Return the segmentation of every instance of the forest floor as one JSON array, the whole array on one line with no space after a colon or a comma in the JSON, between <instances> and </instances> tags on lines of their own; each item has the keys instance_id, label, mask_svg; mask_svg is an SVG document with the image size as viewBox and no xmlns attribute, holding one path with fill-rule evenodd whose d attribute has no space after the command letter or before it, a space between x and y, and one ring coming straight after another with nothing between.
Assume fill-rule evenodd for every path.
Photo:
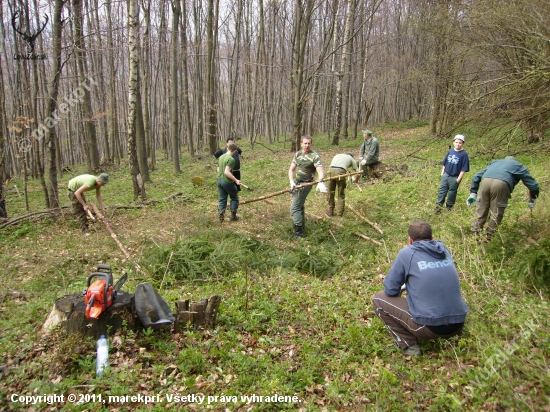
<instances>
[{"instance_id":1,"label":"forest floor","mask_svg":"<svg viewBox=\"0 0 550 412\"><path fill-rule=\"evenodd\" d=\"M181 191L183 196L137 209L127 164L107 167L111 180L101 193L109 209L106 220L132 258L127 259L99 221L93 224L89 236L83 237L69 214L0 228L0 332L0 410L237 410L242 411L301 410L305 411L418 410L550 411L550 329L547 280L550 272L550 228L548 144L527 147L519 143L503 152L492 141L477 139L473 129L464 146L470 155L471 169L460 188L454 211L433 215L442 160L452 142L429 137L426 127L387 125L374 130L380 142L384 171L380 177L348 186L346 202L362 216L381 227L382 234L349 210L340 218L325 217L326 196L313 190L306 201L306 239L293 240L289 210L291 195L285 194L239 206L239 222L217 222L216 162L212 156L182 157L182 173L175 176L168 160L159 160L146 187L148 199L159 200ZM398 251L406 246L408 225L415 219L427 220L452 253L470 311L463 334L447 340L422 343L423 357L403 357L372 310L370 296L383 288L383 279ZM110 368L102 378L95 377L95 339L54 330L45 334L40 330L57 297L84 291L88 275L101 263L111 265L116 279L125 271L131 276L122 289L132 293L139 282L151 282L173 309L176 300L199 300L216 294L223 297L215 331L121 330L110 336ZM541 184L541 197L532 213L526 205L526 191L520 182L514 192L497 237L482 246L468 233L474 211L465 204L472 176L492 159L513 153ZM242 181L253 190L241 190L240 200L248 200L288 188L287 170L292 156L288 142L252 146L246 141L237 142L243 150ZM362 138L343 140L338 148L325 136L314 136L314 147L327 169L334 154L352 152L357 157ZM25 215L22 179L14 179L8 184L7 205L9 217ZM43 209L42 191L37 180L28 183L30 212ZM63 189L69 179L85 170L77 167L60 181L62 205L70 205ZM195 185L192 178L202 176L205 185ZM357 237L357 232L377 242ZM92 193L87 199L97 204Z\"/></svg>"}]
</instances>

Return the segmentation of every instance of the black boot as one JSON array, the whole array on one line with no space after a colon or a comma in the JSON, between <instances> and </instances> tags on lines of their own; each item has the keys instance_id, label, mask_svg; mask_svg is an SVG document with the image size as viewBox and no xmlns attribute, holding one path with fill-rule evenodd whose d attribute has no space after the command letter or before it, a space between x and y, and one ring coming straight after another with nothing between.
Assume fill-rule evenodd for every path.
<instances>
[{"instance_id":1,"label":"black boot","mask_svg":"<svg viewBox=\"0 0 550 412\"><path fill-rule=\"evenodd\" d=\"M222 224L224 221L225 210L221 210L220 212L219 210L219 220Z\"/></svg>"},{"instance_id":2,"label":"black boot","mask_svg":"<svg viewBox=\"0 0 550 412\"><path fill-rule=\"evenodd\" d=\"M304 237L303 228L304 227L295 225L294 228L294 238L302 238Z\"/></svg>"},{"instance_id":3,"label":"black boot","mask_svg":"<svg viewBox=\"0 0 550 412\"><path fill-rule=\"evenodd\" d=\"M231 211L231 214L230 221L235 221L239 220L239 217L236 215L237 213L236 209L235 211Z\"/></svg>"}]
</instances>

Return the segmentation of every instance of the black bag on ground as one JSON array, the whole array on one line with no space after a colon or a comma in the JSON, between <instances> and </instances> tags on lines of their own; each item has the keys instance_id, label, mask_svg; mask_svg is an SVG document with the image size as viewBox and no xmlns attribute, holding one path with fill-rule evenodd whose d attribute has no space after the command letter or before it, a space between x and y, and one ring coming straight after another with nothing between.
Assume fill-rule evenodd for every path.
<instances>
[{"instance_id":1,"label":"black bag on ground","mask_svg":"<svg viewBox=\"0 0 550 412\"><path fill-rule=\"evenodd\" d=\"M136 286L135 297L134 296L137 315L145 328L160 329L169 327L176 320L166 302L153 287L150 283L144 282Z\"/></svg>"}]
</instances>

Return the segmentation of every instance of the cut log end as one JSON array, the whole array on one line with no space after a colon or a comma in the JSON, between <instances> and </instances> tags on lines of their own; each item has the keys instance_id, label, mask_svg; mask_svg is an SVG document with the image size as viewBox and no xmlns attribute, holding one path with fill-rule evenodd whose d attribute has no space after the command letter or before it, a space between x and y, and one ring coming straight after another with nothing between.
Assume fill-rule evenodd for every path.
<instances>
[{"instance_id":1,"label":"cut log end","mask_svg":"<svg viewBox=\"0 0 550 412\"><path fill-rule=\"evenodd\" d=\"M211 329L215 328L217 314L221 300L220 296L215 295L207 299L203 299L198 302L180 301L176 302L176 320L174 324L174 330L177 331L188 328L197 329Z\"/></svg>"}]
</instances>

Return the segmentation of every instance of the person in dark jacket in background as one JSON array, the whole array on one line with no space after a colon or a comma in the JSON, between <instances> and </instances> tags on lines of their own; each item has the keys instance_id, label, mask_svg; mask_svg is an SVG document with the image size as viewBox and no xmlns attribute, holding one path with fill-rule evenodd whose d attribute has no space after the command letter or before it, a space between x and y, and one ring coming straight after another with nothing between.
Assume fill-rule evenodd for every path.
<instances>
[{"instance_id":1,"label":"person in dark jacket in background","mask_svg":"<svg viewBox=\"0 0 550 412\"><path fill-rule=\"evenodd\" d=\"M235 164L234 154L237 150L237 146L233 143L229 143L227 146L227 152L219 157L218 162L218 168L217 183L219 196L218 211L218 216L220 223L224 222L225 213L227 205L227 198L230 197L230 208L231 214L230 221L236 221L240 219L237 215L237 211L239 204L238 190L237 189L241 184L240 180L236 178L232 171Z\"/></svg>"},{"instance_id":2,"label":"person in dark jacket in background","mask_svg":"<svg viewBox=\"0 0 550 412\"><path fill-rule=\"evenodd\" d=\"M384 290L375 294L372 299L376 314L389 330L396 343L405 356L418 356L422 354L418 339L428 340L451 337L461 332L469 309L462 298L458 274L450 253L441 241L433 239L431 226L423 221L413 221L408 230L408 246L399 252L388 274L384 280ZM406 290L406 299L400 296L403 290Z\"/></svg>"},{"instance_id":3,"label":"person in dark jacket in background","mask_svg":"<svg viewBox=\"0 0 550 412\"><path fill-rule=\"evenodd\" d=\"M467 153L463 148L465 137L458 133L453 140L453 146L442 161L441 180L437 198L437 204L434 213L436 214L440 212L447 197L446 205L447 210L451 210L456 201L457 194L460 183L463 179L464 174L469 171L469 158Z\"/></svg>"},{"instance_id":4,"label":"person in dark jacket in background","mask_svg":"<svg viewBox=\"0 0 550 412\"><path fill-rule=\"evenodd\" d=\"M472 180L468 204L473 204L477 202L476 211L476 215L472 222L471 229L473 233L480 234L484 225L489 217L486 235L489 241L495 233L497 228L501 222L510 197L517 183L521 180L529 191L529 199L528 204L531 209L535 206L535 200L539 194L539 186L535 179L531 176L525 166L511 156L508 156L503 159L498 160L494 160L484 169L476 173Z\"/></svg>"},{"instance_id":5,"label":"person in dark jacket in background","mask_svg":"<svg viewBox=\"0 0 550 412\"><path fill-rule=\"evenodd\" d=\"M367 129L362 131L364 138L364 140L360 148L359 155L360 165L361 163L362 177L364 179L368 178L369 170L370 168L374 175L374 166L379 163L379 143L376 137L373 136L373 132Z\"/></svg>"}]
</instances>

